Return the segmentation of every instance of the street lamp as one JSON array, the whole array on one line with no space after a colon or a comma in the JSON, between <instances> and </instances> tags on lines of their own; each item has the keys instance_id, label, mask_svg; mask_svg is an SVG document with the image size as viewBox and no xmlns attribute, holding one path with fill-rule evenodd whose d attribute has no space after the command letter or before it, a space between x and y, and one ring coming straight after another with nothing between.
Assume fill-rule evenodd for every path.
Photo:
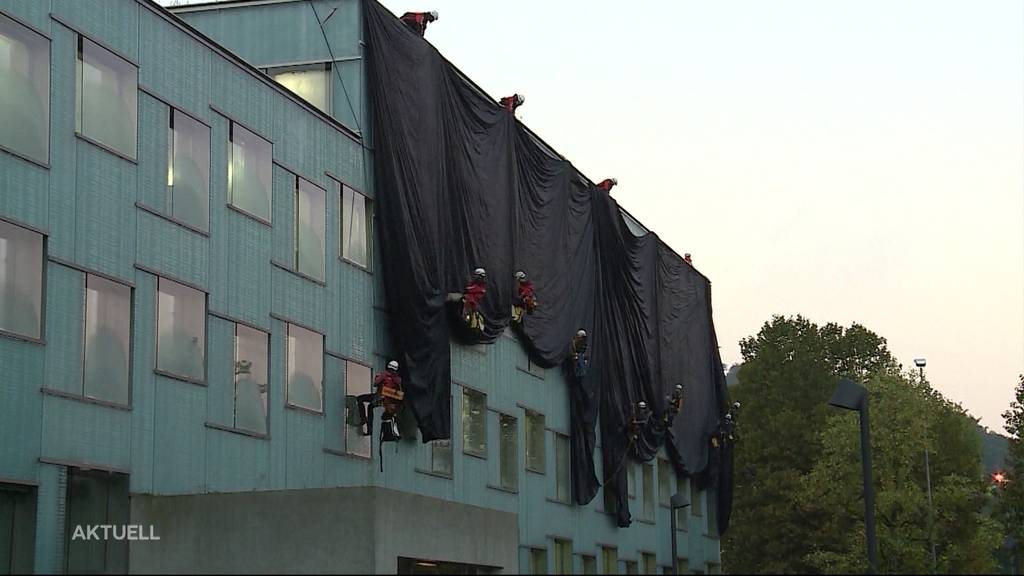
<instances>
[{"instance_id":1,"label":"street lamp","mask_svg":"<svg viewBox=\"0 0 1024 576\"><path fill-rule=\"evenodd\" d=\"M930 471L929 452L927 442L924 450L925 462L926 481L929 510L929 537L932 560L932 572L936 574L937 568L937 564L936 547L934 537L934 510L932 500L932 493L930 481ZM924 383L924 369L927 362L925 358L914 358L915 366L919 368L920 381L923 386Z\"/></svg>"},{"instance_id":2,"label":"street lamp","mask_svg":"<svg viewBox=\"0 0 1024 576\"><path fill-rule=\"evenodd\" d=\"M865 506L865 519L867 542L867 552L870 574L877 574L877 559L874 508L874 498L871 467L869 427L868 401L866 389L862 386L851 380L843 378L839 382L828 404L840 408L859 411L860 417L861 446L863 474L863 490Z\"/></svg>"},{"instance_id":3,"label":"street lamp","mask_svg":"<svg viewBox=\"0 0 1024 576\"><path fill-rule=\"evenodd\" d=\"M672 566L670 574L677 575L678 565L677 538L677 515L676 510L690 506L689 495L685 493L681 488L670 497L670 526L671 532Z\"/></svg>"}]
</instances>

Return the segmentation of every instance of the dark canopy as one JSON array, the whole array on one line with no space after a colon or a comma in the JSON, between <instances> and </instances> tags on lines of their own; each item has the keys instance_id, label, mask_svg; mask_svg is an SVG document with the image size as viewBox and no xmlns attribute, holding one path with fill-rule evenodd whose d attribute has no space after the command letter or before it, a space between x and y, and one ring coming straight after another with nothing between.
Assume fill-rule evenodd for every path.
<instances>
[{"instance_id":1,"label":"dark canopy","mask_svg":"<svg viewBox=\"0 0 1024 576\"><path fill-rule=\"evenodd\" d=\"M664 442L677 472L693 476L705 472L709 461L709 438L718 428L725 404L723 372L711 320L710 282L651 233L638 236L631 231L616 202L538 138L375 0L365 1L369 85L374 123L374 159L383 269L391 332L402 359L407 402L416 418L424 441L450 437L450 334L472 342L493 342L509 324L516 270L524 270L532 280L541 306L523 325L520 336L535 361L549 367L566 364L574 333L582 327L589 333L591 366L584 380L570 385L573 492L576 503L588 504L603 481L617 496L620 526L630 522L623 464L627 458L649 461ZM447 293L461 292L472 270L480 265L488 271L488 290L481 309L487 326L482 334L467 333L453 318L445 302ZM676 383L684 385L685 407L670 430L660 421ZM626 432L637 402L644 400L655 415L634 443ZM601 422L603 475L594 469L595 423Z\"/></svg>"}]
</instances>

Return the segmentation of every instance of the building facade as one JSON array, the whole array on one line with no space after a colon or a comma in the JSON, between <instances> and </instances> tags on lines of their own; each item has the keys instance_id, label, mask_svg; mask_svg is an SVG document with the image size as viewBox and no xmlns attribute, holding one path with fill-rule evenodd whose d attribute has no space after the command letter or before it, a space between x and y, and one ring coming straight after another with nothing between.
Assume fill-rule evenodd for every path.
<instances>
[{"instance_id":1,"label":"building facade","mask_svg":"<svg viewBox=\"0 0 1024 576\"><path fill-rule=\"evenodd\" d=\"M408 420L403 441L384 444L361 434L346 397L366 393L391 352L374 232L373 152L366 111L360 0L254 0L179 7L172 13L147 0L0 0L0 573L151 572L655 573L678 561L685 571L716 573L721 561L708 496L693 491L691 508L679 510L678 550L671 553L669 495L690 486L675 479L666 459L628 465L635 522L618 529L599 496L587 506L570 505L567 384L558 371L537 367L511 333L491 346L452 346L452 439L422 445Z\"/></svg>"}]
</instances>

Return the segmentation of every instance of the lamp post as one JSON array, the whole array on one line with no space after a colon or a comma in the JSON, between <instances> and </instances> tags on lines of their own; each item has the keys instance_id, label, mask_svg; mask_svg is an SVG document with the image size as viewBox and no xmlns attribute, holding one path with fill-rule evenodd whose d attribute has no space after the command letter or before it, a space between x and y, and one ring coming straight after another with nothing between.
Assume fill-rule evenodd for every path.
<instances>
[{"instance_id":1,"label":"lamp post","mask_svg":"<svg viewBox=\"0 0 1024 576\"><path fill-rule=\"evenodd\" d=\"M926 442L924 454L926 481L929 511L929 538L932 560L932 573L937 573L937 561L936 548L934 536L934 509L932 499L932 493L930 479L930 473L929 450ZM915 358L914 362L919 369L920 380L923 385L924 382L924 369L926 365L926 358Z\"/></svg>"},{"instance_id":2,"label":"lamp post","mask_svg":"<svg viewBox=\"0 0 1024 576\"><path fill-rule=\"evenodd\" d=\"M866 390L863 386L851 380L845 378L840 380L832 397L828 404L840 408L858 411L860 416L861 449L862 455L863 479L863 491L865 507L865 525L867 541L867 554L869 566L868 574L877 574L877 552L874 509L874 496L871 467L869 425L868 400Z\"/></svg>"},{"instance_id":3,"label":"lamp post","mask_svg":"<svg viewBox=\"0 0 1024 576\"><path fill-rule=\"evenodd\" d=\"M676 509L685 508L690 505L689 496L683 490L679 490L670 497L670 525L671 533L672 565L670 574L675 575L678 573L677 525L677 516Z\"/></svg>"}]
</instances>

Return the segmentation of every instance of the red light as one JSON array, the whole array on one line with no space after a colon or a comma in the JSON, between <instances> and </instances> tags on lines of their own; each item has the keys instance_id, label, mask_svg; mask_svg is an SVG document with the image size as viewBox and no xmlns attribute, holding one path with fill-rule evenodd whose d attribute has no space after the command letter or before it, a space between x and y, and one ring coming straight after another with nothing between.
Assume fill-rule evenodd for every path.
<instances>
[{"instance_id":1,"label":"red light","mask_svg":"<svg viewBox=\"0 0 1024 576\"><path fill-rule=\"evenodd\" d=\"M1006 481L1005 475L1001 472L997 472L991 475L994 482L1000 485L1004 484Z\"/></svg>"}]
</instances>

